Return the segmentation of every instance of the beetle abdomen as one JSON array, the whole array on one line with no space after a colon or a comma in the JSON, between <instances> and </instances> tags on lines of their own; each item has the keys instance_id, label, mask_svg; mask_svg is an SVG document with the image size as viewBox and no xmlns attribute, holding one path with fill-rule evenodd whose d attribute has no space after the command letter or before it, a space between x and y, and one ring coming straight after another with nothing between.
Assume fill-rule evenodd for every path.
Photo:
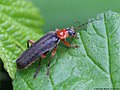
<instances>
[{"instance_id":1,"label":"beetle abdomen","mask_svg":"<svg viewBox=\"0 0 120 90\"><path fill-rule=\"evenodd\" d=\"M33 57L25 55L27 57L18 58L16 62L17 64L17 68L21 69L25 68L30 64L31 64L36 60L37 56L38 55L34 55Z\"/></svg>"},{"instance_id":2,"label":"beetle abdomen","mask_svg":"<svg viewBox=\"0 0 120 90\"><path fill-rule=\"evenodd\" d=\"M32 45L24 52L22 54L16 61L18 69L19 68L20 69L24 68L28 66L32 63L41 55L47 52L52 50L59 42L60 40L59 39L54 32L50 32L44 36L37 41Z\"/></svg>"}]
</instances>

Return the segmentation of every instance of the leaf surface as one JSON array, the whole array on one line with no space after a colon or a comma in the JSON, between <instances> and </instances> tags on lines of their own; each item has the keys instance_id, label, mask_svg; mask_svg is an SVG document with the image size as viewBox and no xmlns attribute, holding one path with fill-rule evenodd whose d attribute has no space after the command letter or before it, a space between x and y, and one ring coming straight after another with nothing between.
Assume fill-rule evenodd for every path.
<instances>
[{"instance_id":1,"label":"leaf surface","mask_svg":"<svg viewBox=\"0 0 120 90\"><path fill-rule=\"evenodd\" d=\"M70 49L72 48L66 49L60 46L57 50L57 53L53 59L51 64L50 75L46 76L47 69L46 65L49 59L49 56L45 59L42 61L42 65L41 66L40 71L36 79L33 79L33 74L34 76L37 66L38 66L38 62L35 63L28 68L23 70L19 70L16 75L16 77L13 83L14 89L15 90L66 90L93 90L96 88L112 88L115 90L115 88L120 88L120 37L120 15L115 12L110 11L97 15L97 18L100 18L100 20L95 21L87 25L87 31L82 31L78 34L79 38L78 40L74 40L73 43L79 45L80 47L76 49Z\"/></svg>"},{"instance_id":2,"label":"leaf surface","mask_svg":"<svg viewBox=\"0 0 120 90\"><path fill-rule=\"evenodd\" d=\"M16 62L15 62L18 57L26 48L26 44L27 40L31 39L35 40L39 39L42 35L42 31L41 31L40 27L43 23L43 21L39 14L38 10L29 2L22 0L0 0L0 57L2 60L4 64L4 66L7 71L12 79L16 78L15 77L16 69Z\"/></svg>"}]
</instances>

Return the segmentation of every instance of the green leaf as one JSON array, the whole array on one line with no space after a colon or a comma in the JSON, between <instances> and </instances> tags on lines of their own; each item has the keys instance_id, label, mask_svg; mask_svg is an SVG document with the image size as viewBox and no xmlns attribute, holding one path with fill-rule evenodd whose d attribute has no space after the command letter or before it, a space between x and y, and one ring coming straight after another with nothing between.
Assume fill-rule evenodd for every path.
<instances>
[{"instance_id":1,"label":"green leaf","mask_svg":"<svg viewBox=\"0 0 120 90\"><path fill-rule=\"evenodd\" d=\"M46 76L47 69L46 65L47 61L48 63L49 57L46 57L48 58L42 61L42 65L41 66L40 71L36 79L33 79L33 75L35 74L36 69L38 65L38 62L35 63L28 68L23 70L19 70L17 73L16 78L13 83L14 90L65 90L94 90L94 88L120 88L120 37L120 14L119 14L115 12L109 11L104 13L97 15L99 16L96 17L101 19L88 24L87 29L87 31L82 31L78 34L79 38L78 40L74 40L73 44L78 44L80 47L76 49L70 49L72 48L67 49L60 47L58 48L57 53L53 59L51 64L50 75Z\"/></svg>"},{"instance_id":2,"label":"green leaf","mask_svg":"<svg viewBox=\"0 0 120 90\"><path fill-rule=\"evenodd\" d=\"M31 39L36 40L40 38L42 34L40 27L43 23L43 21L39 14L39 11L29 2L22 0L0 0L0 57L2 60L4 64L4 66L7 71L12 79L16 78L15 77L16 69L16 62L15 62L18 57L26 48L26 44L27 40Z\"/></svg>"}]
</instances>

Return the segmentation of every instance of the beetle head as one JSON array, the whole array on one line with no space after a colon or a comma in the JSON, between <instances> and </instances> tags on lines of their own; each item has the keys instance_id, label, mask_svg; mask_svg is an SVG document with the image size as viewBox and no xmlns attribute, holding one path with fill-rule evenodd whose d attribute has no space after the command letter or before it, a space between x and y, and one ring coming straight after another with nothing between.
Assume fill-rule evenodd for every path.
<instances>
[{"instance_id":1,"label":"beetle head","mask_svg":"<svg viewBox=\"0 0 120 90\"><path fill-rule=\"evenodd\" d=\"M70 37L76 37L77 35L73 27L73 25L71 28L67 28L68 33Z\"/></svg>"}]
</instances>

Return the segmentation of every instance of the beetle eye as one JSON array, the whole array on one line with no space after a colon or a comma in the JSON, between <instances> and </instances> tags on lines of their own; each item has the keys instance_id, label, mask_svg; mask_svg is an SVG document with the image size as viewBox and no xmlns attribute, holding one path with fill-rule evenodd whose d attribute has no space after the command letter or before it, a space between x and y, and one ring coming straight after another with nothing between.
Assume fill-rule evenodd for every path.
<instances>
[{"instance_id":1,"label":"beetle eye","mask_svg":"<svg viewBox=\"0 0 120 90\"><path fill-rule=\"evenodd\" d=\"M77 33L73 32L73 36L74 35Z\"/></svg>"}]
</instances>

